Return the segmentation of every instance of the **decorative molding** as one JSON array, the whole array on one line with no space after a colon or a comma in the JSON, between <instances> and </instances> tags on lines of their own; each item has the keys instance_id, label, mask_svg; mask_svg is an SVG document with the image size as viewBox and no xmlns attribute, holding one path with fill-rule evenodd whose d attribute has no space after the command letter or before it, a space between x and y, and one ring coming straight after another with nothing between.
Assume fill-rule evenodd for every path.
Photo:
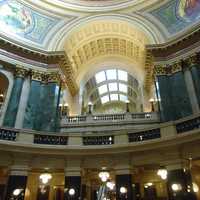
<instances>
[{"instance_id":1,"label":"decorative molding","mask_svg":"<svg viewBox=\"0 0 200 200\"><path fill-rule=\"evenodd\" d=\"M174 63L170 65L155 65L154 68L154 75L158 76L159 75L169 75L182 71L182 63L180 62L176 63Z\"/></svg>"},{"instance_id":2,"label":"decorative molding","mask_svg":"<svg viewBox=\"0 0 200 200\"><path fill-rule=\"evenodd\" d=\"M64 74L63 79L64 77L65 83L66 83L68 88L69 88L69 90L73 97L77 92L78 90L78 86L75 80L75 77L71 62L69 60L67 56L67 55L60 57L59 65L61 69Z\"/></svg>"},{"instance_id":3,"label":"decorative molding","mask_svg":"<svg viewBox=\"0 0 200 200\"><path fill-rule=\"evenodd\" d=\"M17 65L15 69L14 75L15 77L19 77L24 78L27 74L28 72L29 71L21 66Z\"/></svg>"}]
</instances>

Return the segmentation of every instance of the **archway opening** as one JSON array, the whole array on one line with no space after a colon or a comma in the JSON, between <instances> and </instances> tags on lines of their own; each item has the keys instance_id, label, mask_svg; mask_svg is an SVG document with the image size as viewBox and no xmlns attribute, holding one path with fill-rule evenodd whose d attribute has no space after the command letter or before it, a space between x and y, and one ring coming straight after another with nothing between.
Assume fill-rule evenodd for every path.
<instances>
[{"instance_id":1,"label":"archway opening","mask_svg":"<svg viewBox=\"0 0 200 200\"><path fill-rule=\"evenodd\" d=\"M0 73L0 110L2 110L5 100L9 84L9 82L6 76L2 73Z\"/></svg>"}]
</instances>

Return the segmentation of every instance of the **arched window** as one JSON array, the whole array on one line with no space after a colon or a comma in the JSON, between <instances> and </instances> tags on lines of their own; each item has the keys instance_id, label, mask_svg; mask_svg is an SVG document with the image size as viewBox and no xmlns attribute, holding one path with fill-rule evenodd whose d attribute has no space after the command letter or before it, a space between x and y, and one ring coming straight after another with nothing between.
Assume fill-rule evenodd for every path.
<instances>
[{"instance_id":1,"label":"arched window","mask_svg":"<svg viewBox=\"0 0 200 200\"><path fill-rule=\"evenodd\" d=\"M124 101L124 102L128 100L127 91L128 93L128 74L126 71L115 69L109 69L104 71L98 72L95 76L95 78L99 94L101 101L102 104L106 103L110 101Z\"/></svg>"},{"instance_id":2,"label":"arched window","mask_svg":"<svg viewBox=\"0 0 200 200\"><path fill-rule=\"evenodd\" d=\"M96 73L93 78L90 79L86 84L84 92L84 108L86 108L89 101L93 104L94 111L102 113L119 112L123 112L124 110L125 102L129 101L131 105L133 113L134 112L136 112L136 106L138 99L140 95L139 84L137 80L127 72L123 70L119 69L108 69Z\"/></svg>"}]
</instances>

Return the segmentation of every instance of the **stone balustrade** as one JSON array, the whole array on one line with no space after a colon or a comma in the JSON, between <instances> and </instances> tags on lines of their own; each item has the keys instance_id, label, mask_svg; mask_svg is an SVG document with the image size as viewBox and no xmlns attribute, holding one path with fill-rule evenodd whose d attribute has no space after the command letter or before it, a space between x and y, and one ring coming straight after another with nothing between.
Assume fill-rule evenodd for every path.
<instances>
[{"instance_id":1,"label":"stone balustrade","mask_svg":"<svg viewBox=\"0 0 200 200\"><path fill-rule=\"evenodd\" d=\"M159 121L159 117L158 113L154 112L149 112L147 113L131 113L113 114L105 114L93 115L75 116L71 116L63 117L62 120L61 124L65 125L85 123L97 123L98 121L105 122L109 121L111 122L115 121L136 120L146 120L148 123L150 120L158 122Z\"/></svg>"},{"instance_id":2,"label":"stone balustrade","mask_svg":"<svg viewBox=\"0 0 200 200\"><path fill-rule=\"evenodd\" d=\"M111 114L101 114L97 115L93 114L82 116L73 116L63 117L61 120L60 128L61 126L61 132L69 133L78 132L93 132L97 130L104 131L120 130L122 128L118 125L123 125L126 130L126 127L133 128L139 125L146 125L148 129L151 124L159 123L160 122L159 118L159 114L156 112L152 112L150 113L133 113Z\"/></svg>"},{"instance_id":3,"label":"stone balustrade","mask_svg":"<svg viewBox=\"0 0 200 200\"><path fill-rule=\"evenodd\" d=\"M49 146L47 145L64 146L75 146L78 148L94 145L104 146L108 145L112 147L116 145L125 145L129 143L138 143L142 144L143 142L156 140L157 141L172 138L176 138L181 133L182 136L185 132L187 135L193 133L194 131L198 133L198 129L200 128L200 118L199 114L194 116L191 116L183 119L172 122L165 123L155 124L153 128L149 129L133 130L132 131L128 130L102 132L90 133L92 132L84 133L79 132L77 133L52 133L40 132L29 130L0 128L0 144L2 140L22 144L38 145L42 145Z\"/></svg>"}]
</instances>

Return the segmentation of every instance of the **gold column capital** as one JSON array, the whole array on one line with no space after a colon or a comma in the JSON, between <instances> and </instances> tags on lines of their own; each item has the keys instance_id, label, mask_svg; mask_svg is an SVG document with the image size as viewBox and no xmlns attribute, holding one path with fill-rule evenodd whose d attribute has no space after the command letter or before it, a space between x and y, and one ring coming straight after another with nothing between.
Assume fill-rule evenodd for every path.
<instances>
[{"instance_id":1,"label":"gold column capital","mask_svg":"<svg viewBox=\"0 0 200 200\"><path fill-rule=\"evenodd\" d=\"M43 79L43 75L44 73L37 71L32 70L31 73L31 80L40 81L44 80Z\"/></svg>"},{"instance_id":2,"label":"gold column capital","mask_svg":"<svg viewBox=\"0 0 200 200\"><path fill-rule=\"evenodd\" d=\"M27 76L29 70L28 70L24 68L22 67L24 66L21 66L17 65L14 72L15 77L19 77L23 78L26 76Z\"/></svg>"}]
</instances>

